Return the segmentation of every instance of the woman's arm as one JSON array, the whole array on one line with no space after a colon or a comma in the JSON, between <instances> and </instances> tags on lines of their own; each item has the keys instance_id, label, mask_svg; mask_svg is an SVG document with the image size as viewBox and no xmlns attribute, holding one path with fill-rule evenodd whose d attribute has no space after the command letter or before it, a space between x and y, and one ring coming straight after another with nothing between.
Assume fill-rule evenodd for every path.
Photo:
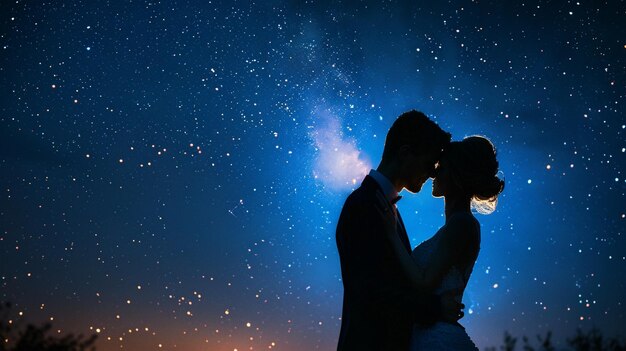
<instances>
[{"instance_id":1,"label":"woman's arm","mask_svg":"<svg viewBox=\"0 0 626 351\"><path fill-rule=\"evenodd\" d=\"M402 268L409 278L413 286L418 289L434 290L440 283L444 275L454 264L462 259L459 255L469 249L469 240L472 236L462 232L468 228L466 223L462 220L457 220L447 223L448 228L442 234L441 241L441 245L437 245L436 250L432 255L432 259L429 265L423 266L418 265L412 258L410 254L406 249L397 233L397 222L394 212L389 203L382 195L378 194L378 209L385 220L385 234Z\"/></svg>"},{"instance_id":2,"label":"woman's arm","mask_svg":"<svg viewBox=\"0 0 626 351\"><path fill-rule=\"evenodd\" d=\"M439 285L444 276L450 269L454 265L461 269L469 262L475 260L478 252L479 240L479 231L474 219L470 216L458 215L450 218L446 221L445 228L440 234L439 243L432 254L429 264L424 269L424 279L435 286Z\"/></svg>"},{"instance_id":3,"label":"woman's arm","mask_svg":"<svg viewBox=\"0 0 626 351\"><path fill-rule=\"evenodd\" d=\"M412 258L410 254L406 249L401 240L397 232L398 221L396 218L395 210L388 201L384 198L382 194L377 193L378 201L378 209L385 221L385 232L384 234L388 241L405 274L408 276L411 283L416 289L431 291L435 288L438 282L437 275L434 270L427 267L419 266ZM441 262L448 261L448 257L444 257L437 260Z\"/></svg>"}]
</instances>

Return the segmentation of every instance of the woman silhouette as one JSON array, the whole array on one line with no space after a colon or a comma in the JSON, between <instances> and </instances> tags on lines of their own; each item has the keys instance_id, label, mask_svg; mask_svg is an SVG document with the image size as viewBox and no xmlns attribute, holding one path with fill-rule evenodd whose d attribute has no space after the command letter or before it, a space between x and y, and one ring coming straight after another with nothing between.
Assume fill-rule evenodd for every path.
<instances>
[{"instance_id":1,"label":"woman silhouette","mask_svg":"<svg viewBox=\"0 0 626 351\"><path fill-rule=\"evenodd\" d=\"M494 147L488 139L480 136L470 136L459 142L452 142L444 151L434 174L432 195L436 197L443 197L445 202L445 224L429 239L420 244L409 255L396 232L397 221L392 216L386 215L386 233L403 269L410 279L411 283L423 289L429 289L440 295L452 293L460 303L464 291L472 271L480 249L480 225L472 213L472 209L483 214L488 214L494 211L497 203L497 198L504 188L504 181L498 178L498 163ZM431 326L414 325L410 351L430 350L478 350L462 326L458 323L438 322ZM388 202L381 200L379 204L382 212L389 213Z\"/></svg>"}]
</instances>

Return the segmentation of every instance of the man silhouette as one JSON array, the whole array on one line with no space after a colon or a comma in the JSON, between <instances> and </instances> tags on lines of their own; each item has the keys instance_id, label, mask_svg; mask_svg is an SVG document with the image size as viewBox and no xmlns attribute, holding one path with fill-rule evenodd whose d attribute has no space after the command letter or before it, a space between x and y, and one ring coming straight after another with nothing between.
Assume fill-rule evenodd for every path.
<instances>
[{"instance_id":1,"label":"man silhouette","mask_svg":"<svg viewBox=\"0 0 626 351\"><path fill-rule=\"evenodd\" d=\"M341 351L357 350L362 351L372 350L383 351L408 350L413 323L431 324L440 319L454 323L461 317L463 305L446 296L439 297L412 285L400 265L385 234L383 215L379 204L382 197L387 200L398 221L398 233L410 254L411 248L407 233L395 204L399 199L398 193L405 188L412 193L418 193L426 180L431 177L443 149L450 141L450 135L422 113L412 110L399 116L388 132L381 161L377 169L370 171L359 188L350 194L344 205L337 225L336 238L341 264L344 294L341 329L337 349Z\"/></svg>"}]
</instances>

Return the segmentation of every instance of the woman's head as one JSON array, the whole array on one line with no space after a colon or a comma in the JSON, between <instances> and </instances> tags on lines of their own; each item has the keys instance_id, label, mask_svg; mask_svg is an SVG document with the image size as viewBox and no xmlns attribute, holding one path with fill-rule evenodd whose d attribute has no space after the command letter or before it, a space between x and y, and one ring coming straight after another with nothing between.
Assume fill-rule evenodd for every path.
<instances>
[{"instance_id":1,"label":"woman's head","mask_svg":"<svg viewBox=\"0 0 626 351\"><path fill-rule=\"evenodd\" d=\"M494 211L497 203L497 198L504 188L504 181L497 176L499 163L496 158L496 151L493 145L487 138L480 136L471 136L457 142L451 142L444 152L440 160L433 183L433 196L461 196L470 197L472 206L480 213L488 214Z\"/></svg>"}]
</instances>

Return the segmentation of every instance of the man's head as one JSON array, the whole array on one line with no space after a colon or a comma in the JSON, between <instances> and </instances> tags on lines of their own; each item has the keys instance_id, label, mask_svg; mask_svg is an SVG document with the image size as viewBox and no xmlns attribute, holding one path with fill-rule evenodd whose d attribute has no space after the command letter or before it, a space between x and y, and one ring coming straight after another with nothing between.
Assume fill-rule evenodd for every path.
<instances>
[{"instance_id":1,"label":"man's head","mask_svg":"<svg viewBox=\"0 0 626 351\"><path fill-rule=\"evenodd\" d=\"M411 110L400 115L392 125L387 135L385 143L381 165L390 166L393 170L394 184L399 185L413 193L418 192L428 178L433 176L436 164L444 148L450 141L451 135L443 130L434 122L421 112Z\"/></svg>"}]
</instances>

